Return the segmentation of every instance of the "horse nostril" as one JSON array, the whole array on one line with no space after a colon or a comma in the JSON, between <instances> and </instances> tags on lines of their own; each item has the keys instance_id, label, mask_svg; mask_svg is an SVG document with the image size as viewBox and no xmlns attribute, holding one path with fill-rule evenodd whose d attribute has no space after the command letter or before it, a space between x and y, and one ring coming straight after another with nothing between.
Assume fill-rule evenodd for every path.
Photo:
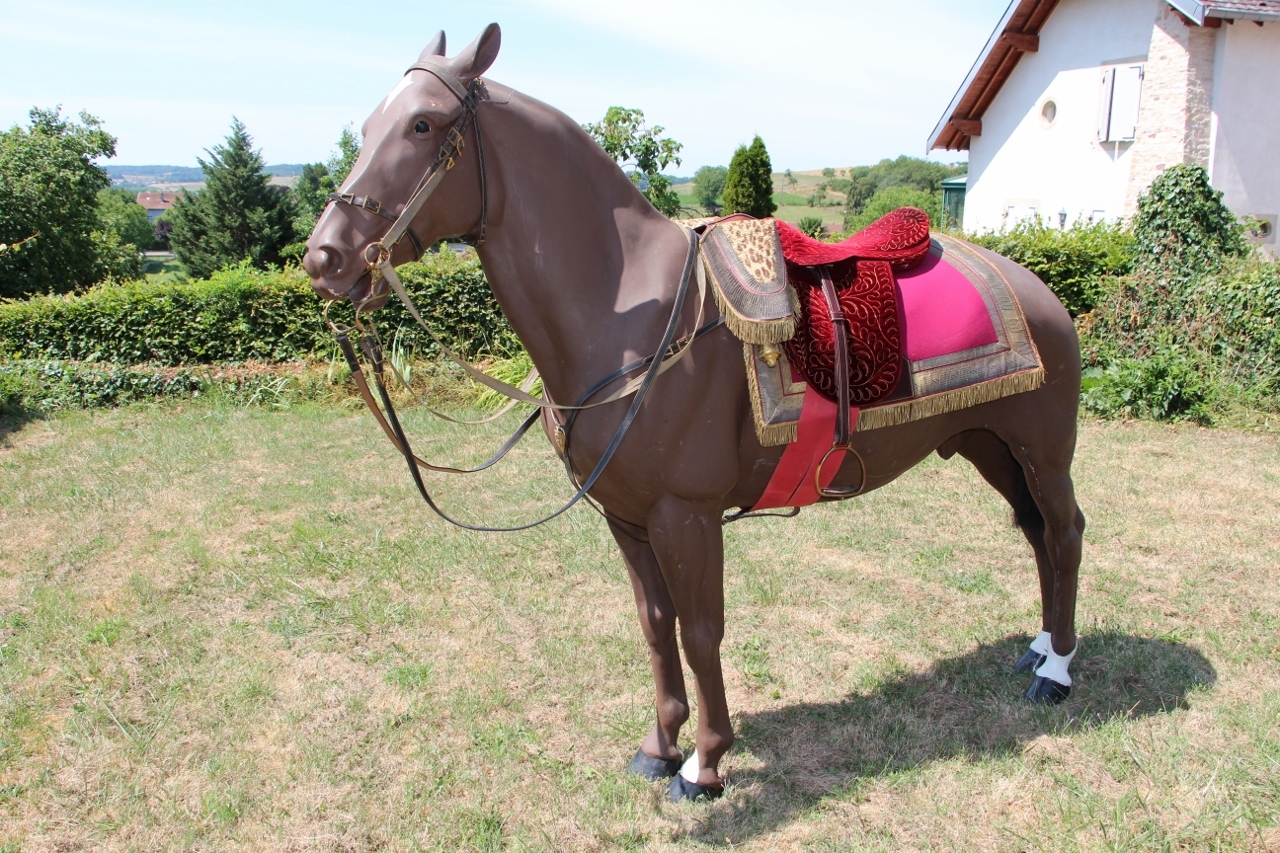
<instances>
[{"instance_id":1,"label":"horse nostril","mask_svg":"<svg viewBox=\"0 0 1280 853\"><path fill-rule=\"evenodd\" d=\"M312 279L318 279L328 276L333 273L337 260L336 252L326 246L322 246L305 254L303 261L303 267Z\"/></svg>"}]
</instances>

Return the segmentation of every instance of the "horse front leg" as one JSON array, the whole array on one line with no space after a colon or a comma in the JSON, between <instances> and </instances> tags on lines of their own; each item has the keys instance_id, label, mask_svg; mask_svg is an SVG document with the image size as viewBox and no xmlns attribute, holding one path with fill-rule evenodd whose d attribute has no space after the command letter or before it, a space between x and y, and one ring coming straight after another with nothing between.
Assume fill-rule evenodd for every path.
<instances>
[{"instance_id":1,"label":"horse front leg","mask_svg":"<svg viewBox=\"0 0 1280 853\"><path fill-rule=\"evenodd\" d=\"M722 524L718 503L689 501L669 496L659 501L650 515L648 529L651 545L675 608L686 661L694 673L699 710L694 752L671 782L670 790L672 801L716 798L723 792L723 782L718 772L719 761L735 740L726 700L719 648L724 634L723 546Z\"/></svg>"},{"instance_id":2,"label":"horse front leg","mask_svg":"<svg viewBox=\"0 0 1280 853\"><path fill-rule=\"evenodd\" d=\"M628 771L652 781L675 777L685 756L677 747L679 730L689 717L689 706L676 639L676 611L650 544L636 537L610 520L610 529L621 551L629 573L642 632L648 644L656 689L657 720L653 730L646 735L628 766Z\"/></svg>"}]
</instances>

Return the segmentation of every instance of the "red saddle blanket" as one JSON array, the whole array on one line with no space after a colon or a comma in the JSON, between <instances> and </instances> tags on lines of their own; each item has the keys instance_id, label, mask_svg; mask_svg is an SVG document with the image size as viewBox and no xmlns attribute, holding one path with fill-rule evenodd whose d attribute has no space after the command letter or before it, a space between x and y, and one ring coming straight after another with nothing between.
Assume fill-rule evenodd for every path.
<instances>
[{"instance_id":1,"label":"red saddle blanket","mask_svg":"<svg viewBox=\"0 0 1280 853\"><path fill-rule=\"evenodd\" d=\"M907 207L894 211L840 243L824 243L807 236L786 222L775 221L786 265L788 278L797 295L801 312L794 336L784 344L789 360L814 389L830 400L836 401L834 331L821 285L821 266L828 266L847 325L851 405L870 406L886 398L897 388L903 372L903 339L899 300L894 273L915 267L928 255L930 249L929 218L923 210Z\"/></svg>"}]
</instances>

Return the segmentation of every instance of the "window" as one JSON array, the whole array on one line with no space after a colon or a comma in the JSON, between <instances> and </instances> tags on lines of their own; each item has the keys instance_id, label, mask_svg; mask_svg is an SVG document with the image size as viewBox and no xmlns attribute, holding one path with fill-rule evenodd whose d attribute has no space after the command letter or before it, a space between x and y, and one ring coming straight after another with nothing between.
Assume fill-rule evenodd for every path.
<instances>
[{"instance_id":1,"label":"window","mask_svg":"<svg viewBox=\"0 0 1280 853\"><path fill-rule=\"evenodd\" d=\"M1052 127L1056 119L1057 111L1056 101L1048 100L1043 104L1041 112L1042 124L1046 127Z\"/></svg>"},{"instance_id":2,"label":"window","mask_svg":"<svg viewBox=\"0 0 1280 853\"><path fill-rule=\"evenodd\" d=\"M1143 65L1121 65L1105 69L1103 74L1098 135L1100 142L1130 142L1135 139L1144 69Z\"/></svg>"}]
</instances>

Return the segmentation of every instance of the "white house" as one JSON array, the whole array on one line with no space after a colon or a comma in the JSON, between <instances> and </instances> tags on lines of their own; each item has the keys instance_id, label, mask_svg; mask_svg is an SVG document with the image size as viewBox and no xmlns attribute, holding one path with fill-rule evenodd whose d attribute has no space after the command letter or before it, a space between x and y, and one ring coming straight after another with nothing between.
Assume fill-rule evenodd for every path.
<instances>
[{"instance_id":1,"label":"white house","mask_svg":"<svg viewBox=\"0 0 1280 853\"><path fill-rule=\"evenodd\" d=\"M969 173L964 212L965 230L996 230L1035 214L1052 223L1119 218L1134 213L1138 196L1163 169L1183 161L1203 165L1233 212L1258 218L1257 240L1274 245L1276 217L1280 209L1280 1L1276 0L1013 0L929 139L928 149L969 150Z\"/></svg>"}]
</instances>

